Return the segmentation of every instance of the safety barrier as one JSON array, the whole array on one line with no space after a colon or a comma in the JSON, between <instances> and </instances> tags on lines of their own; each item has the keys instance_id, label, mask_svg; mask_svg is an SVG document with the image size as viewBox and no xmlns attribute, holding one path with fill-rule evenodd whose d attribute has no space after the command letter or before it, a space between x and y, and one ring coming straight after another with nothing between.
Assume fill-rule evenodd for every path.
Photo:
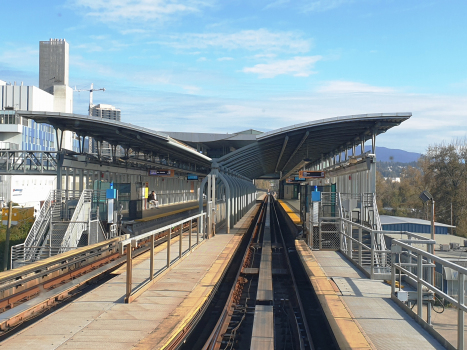
<instances>
[{"instance_id":1,"label":"safety barrier","mask_svg":"<svg viewBox=\"0 0 467 350\"><path fill-rule=\"evenodd\" d=\"M467 268L463 267L432 254L435 241L421 237L418 241L411 239L404 240L400 239L393 239L391 247L391 258L392 262L391 277L391 298L401 306L420 324L431 333L439 340L444 341L447 348L455 348L450 344L431 327L431 303L435 302L434 294L457 307L457 349L464 349L464 314L467 310L465 303L465 275L467 275ZM437 285L434 272L435 267L435 263L441 264L443 270L447 268L452 270L457 276L457 295L449 295L442 290L442 286ZM401 284L403 280L414 287L416 291L412 292L401 291ZM424 300L427 305L426 322L423 317L423 304ZM413 244L426 244L427 251L413 246ZM417 307L417 312L413 313L410 303L414 303ZM399 290L396 292L396 282L399 282Z\"/></svg>"},{"instance_id":2,"label":"safety barrier","mask_svg":"<svg viewBox=\"0 0 467 350\"><path fill-rule=\"evenodd\" d=\"M126 293L125 302L130 303L151 286L155 282L155 278L182 260L182 257L190 253L193 249L201 244L205 239L209 238L207 235L206 224L209 220L205 212L179 221L175 223L166 226L146 233L120 242L120 247L122 254L126 248L127 259L126 268ZM140 241L149 241L150 247L150 263L148 279L133 290L132 285L132 248L136 248ZM167 248L166 253L167 261L166 265L155 272L154 269L154 246L156 237L167 230L167 234L159 240L167 242ZM172 235L178 231L179 241L179 255L174 259L171 258L171 251ZM183 252L183 229L188 225L188 248ZM196 239L194 243L192 238L193 234L193 224L195 220L197 224L196 229Z\"/></svg>"}]
</instances>

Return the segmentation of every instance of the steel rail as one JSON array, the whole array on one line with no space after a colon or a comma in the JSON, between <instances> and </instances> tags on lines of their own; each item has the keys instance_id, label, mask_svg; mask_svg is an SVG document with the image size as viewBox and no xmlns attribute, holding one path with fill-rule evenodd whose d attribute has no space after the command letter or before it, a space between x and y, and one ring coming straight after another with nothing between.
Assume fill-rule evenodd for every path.
<instances>
[{"instance_id":1,"label":"steel rail","mask_svg":"<svg viewBox=\"0 0 467 350\"><path fill-rule=\"evenodd\" d=\"M284 254L286 258L287 266L293 283L293 287L302 317L303 325L305 329L308 342L311 348L314 349L313 343L308 324L305 314L302 302L299 294L298 289L293 271L288 254ZM275 205L273 205L275 218L276 218L277 227L279 235L281 238L284 249L286 249L285 241L281 230ZM300 336L300 345L303 350L305 345L302 343L303 340Z\"/></svg>"},{"instance_id":2,"label":"steel rail","mask_svg":"<svg viewBox=\"0 0 467 350\"><path fill-rule=\"evenodd\" d=\"M228 317L229 311L233 302L233 297L235 296L239 283L238 283L240 275L244 267L246 259L250 250L250 247L254 239L261 230L262 224L264 220L265 216L265 204L266 196L264 201L263 201L260 214L255 225L255 229L250 238L247 249L245 251L241 263L234 280L235 282L231 289L223 310L219 319L211 334L202 349L205 350L212 350L219 349L220 345L219 338L222 336L221 331L226 328L231 319Z\"/></svg>"}]
</instances>

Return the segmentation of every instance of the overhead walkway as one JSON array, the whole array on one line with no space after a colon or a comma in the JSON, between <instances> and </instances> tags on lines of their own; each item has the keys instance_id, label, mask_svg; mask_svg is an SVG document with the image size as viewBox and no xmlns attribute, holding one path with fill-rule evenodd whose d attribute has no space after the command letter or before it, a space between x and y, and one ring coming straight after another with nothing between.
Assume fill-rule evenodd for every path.
<instances>
[{"instance_id":1,"label":"overhead walkway","mask_svg":"<svg viewBox=\"0 0 467 350\"><path fill-rule=\"evenodd\" d=\"M124 303L126 274L124 267L114 272L119 275L102 285L1 343L0 346L6 349L94 349L102 348L121 349L135 348L140 349L160 349L170 344L200 310L221 278L228 264L255 215L255 206L235 225L230 234L220 234L205 240L191 253L164 274L159 276L153 285L130 304ZM133 260L133 289L146 279L150 263L148 252ZM154 263L155 270L166 264L166 244L155 248ZM178 239L174 239L171 246L171 251L177 251L179 244ZM183 237L183 247L188 246L188 237Z\"/></svg>"},{"instance_id":2,"label":"overhead walkway","mask_svg":"<svg viewBox=\"0 0 467 350\"><path fill-rule=\"evenodd\" d=\"M354 266L336 251L311 251L304 241L296 241L296 248L312 283L318 297L341 348L390 350L395 349L443 349L445 348L398 306L391 298L391 286L381 281L368 279Z\"/></svg>"}]
</instances>

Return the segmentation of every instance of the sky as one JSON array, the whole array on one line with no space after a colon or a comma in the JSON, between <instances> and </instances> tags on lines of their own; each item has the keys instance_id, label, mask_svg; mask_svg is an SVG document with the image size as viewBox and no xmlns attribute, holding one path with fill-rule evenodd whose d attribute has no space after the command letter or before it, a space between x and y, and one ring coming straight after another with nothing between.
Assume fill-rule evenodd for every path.
<instances>
[{"instance_id":1,"label":"sky","mask_svg":"<svg viewBox=\"0 0 467 350\"><path fill-rule=\"evenodd\" d=\"M158 130L173 131L231 133L247 129L266 131L312 120L359 114L376 113L411 112L412 118L377 138L377 145L423 153L429 145L465 138L467 134L467 29L465 23L467 1L458 0L221 0L24 0L3 2L2 7L2 35L0 39L0 80L38 86L39 42L53 38L66 39L70 46L70 86L77 89L106 88L105 92L94 92L94 102L111 104L122 110L122 121ZM74 113L88 114L89 92L74 92Z\"/></svg>"}]
</instances>

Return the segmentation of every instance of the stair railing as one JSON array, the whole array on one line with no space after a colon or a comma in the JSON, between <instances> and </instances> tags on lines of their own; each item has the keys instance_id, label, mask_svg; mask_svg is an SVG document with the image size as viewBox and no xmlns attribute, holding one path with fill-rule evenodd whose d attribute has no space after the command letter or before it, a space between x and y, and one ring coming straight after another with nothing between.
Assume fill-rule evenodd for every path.
<instances>
[{"instance_id":1,"label":"stair railing","mask_svg":"<svg viewBox=\"0 0 467 350\"><path fill-rule=\"evenodd\" d=\"M61 246L60 252L64 252L68 250L69 247L75 247L77 246L83 232L88 229L89 223L89 219L93 189L86 189L82 191L82 192L72 216L71 221L64 235Z\"/></svg>"}]
</instances>

